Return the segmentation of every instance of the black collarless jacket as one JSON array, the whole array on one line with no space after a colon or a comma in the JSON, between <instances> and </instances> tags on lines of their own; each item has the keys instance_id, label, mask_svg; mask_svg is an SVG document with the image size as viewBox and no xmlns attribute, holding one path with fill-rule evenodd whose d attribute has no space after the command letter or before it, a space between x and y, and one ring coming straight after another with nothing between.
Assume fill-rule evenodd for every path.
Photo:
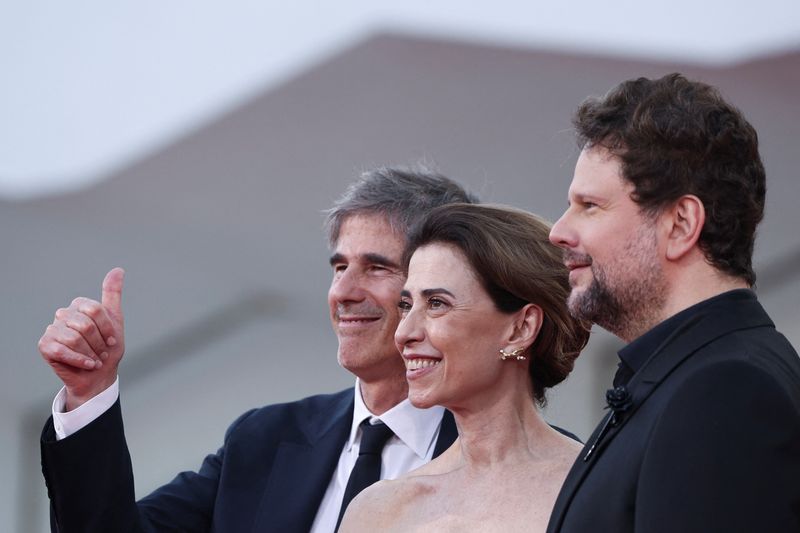
<instances>
[{"instance_id":1,"label":"black collarless jacket","mask_svg":"<svg viewBox=\"0 0 800 533\"><path fill-rule=\"evenodd\" d=\"M683 320L626 385L631 397L627 409L618 409L616 423L609 423L610 412L594 432L569 473L556 502L547 531L551 533L619 533L800 532L800 359L750 291L736 291Z\"/></svg>"}]
</instances>

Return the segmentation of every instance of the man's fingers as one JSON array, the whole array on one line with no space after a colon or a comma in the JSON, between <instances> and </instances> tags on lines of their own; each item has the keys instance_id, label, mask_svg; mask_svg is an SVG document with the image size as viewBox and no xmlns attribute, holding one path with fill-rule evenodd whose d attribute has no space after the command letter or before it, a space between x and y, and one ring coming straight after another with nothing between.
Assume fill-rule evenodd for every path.
<instances>
[{"instance_id":1,"label":"man's fingers","mask_svg":"<svg viewBox=\"0 0 800 533\"><path fill-rule=\"evenodd\" d=\"M62 321L56 321L55 323L47 327L43 339L45 341L53 341L66 347L74 352L96 361L107 359L100 354L107 354L108 349L104 347L105 343L101 343L102 348L94 349L87 341L83 334L70 327Z\"/></svg>"},{"instance_id":2,"label":"man's fingers","mask_svg":"<svg viewBox=\"0 0 800 533\"><path fill-rule=\"evenodd\" d=\"M102 362L76 352L67 346L45 335L39 342L39 350L43 357L49 364L60 363L75 368L86 369L90 370L102 367Z\"/></svg>"},{"instance_id":3,"label":"man's fingers","mask_svg":"<svg viewBox=\"0 0 800 533\"><path fill-rule=\"evenodd\" d=\"M114 268L106 276L103 282L101 301L97 301L86 298L77 298L66 308L57 310L54 323L48 326L38 345L41 355L62 379L68 388L75 385L75 379L93 382L103 378L109 372L86 372L107 367L113 370L122 354L124 333L121 305L121 295L123 287L124 271L120 268Z\"/></svg>"},{"instance_id":4,"label":"man's fingers","mask_svg":"<svg viewBox=\"0 0 800 533\"><path fill-rule=\"evenodd\" d=\"M78 333L95 355L99 355L109 350L108 346L95 321L85 314L78 312L71 312L63 310L67 312L57 312L55 325L62 324L68 328Z\"/></svg>"},{"instance_id":5,"label":"man's fingers","mask_svg":"<svg viewBox=\"0 0 800 533\"><path fill-rule=\"evenodd\" d=\"M69 308L65 309L61 309L56 312L56 323L59 321L65 322L71 320L82 322L86 325L82 318L78 318L78 315L82 315L94 323L95 326L104 340L104 344L110 347L116 344L117 327L112 320L110 313L101 303L87 298L80 297L73 300ZM120 323L119 328L123 327ZM119 331L119 335L123 334Z\"/></svg>"},{"instance_id":6,"label":"man's fingers","mask_svg":"<svg viewBox=\"0 0 800 533\"><path fill-rule=\"evenodd\" d=\"M124 281L124 277L125 271L118 267L111 270L105 277L102 287L102 292L101 303L117 320L121 322L123 317L121 304L122 300L122 293Z\"/></svg>"}]
</instances>

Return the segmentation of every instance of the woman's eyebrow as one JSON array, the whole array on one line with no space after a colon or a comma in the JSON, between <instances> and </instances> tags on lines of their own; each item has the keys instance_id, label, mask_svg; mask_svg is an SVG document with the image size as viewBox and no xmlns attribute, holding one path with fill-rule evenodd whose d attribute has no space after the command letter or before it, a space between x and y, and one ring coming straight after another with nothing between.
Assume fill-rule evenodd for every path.
<instances>
[{"instance_id":1,"label":"woman's eyebrow","mask_svg":"<svg viewBox=\"0 0 800 533\"><path fill-rule=\"evenodd\" d=\"M432 288L430 289L426 289L420 292L425 297L431 296L437 294L445 294L455 298L455 295L448 290L444 288Z\"/></svg>"}]
</instances>

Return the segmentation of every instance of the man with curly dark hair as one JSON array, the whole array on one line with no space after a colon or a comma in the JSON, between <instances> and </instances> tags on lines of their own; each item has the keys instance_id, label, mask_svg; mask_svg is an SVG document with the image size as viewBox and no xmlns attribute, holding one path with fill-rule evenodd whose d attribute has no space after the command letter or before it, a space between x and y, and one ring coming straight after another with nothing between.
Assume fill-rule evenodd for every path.
<instances>
[{"instance_id":1,"label":"man with curly dark hair","mask_svg":"<svg viewBox=\"0 0 800 533\"><path fill-rule=\"evenodd\" d=\"M564 261L570 272L569 310L576 316L598 324L629 343L619 354L619 369L607 398L609 413L594 432L566 479L550 521L548 532L616 532L800 531L800 358L787 340L781 335L755 297L752 258L756 227L762 219L766 186L756 131L713 87L673 73L656 80L641 78L624 82L602 98L591 98L581 105L574 118L581 151L569 191L569 207L551 231L551 241L564 249Z\"/></svg>"}]
</instances>

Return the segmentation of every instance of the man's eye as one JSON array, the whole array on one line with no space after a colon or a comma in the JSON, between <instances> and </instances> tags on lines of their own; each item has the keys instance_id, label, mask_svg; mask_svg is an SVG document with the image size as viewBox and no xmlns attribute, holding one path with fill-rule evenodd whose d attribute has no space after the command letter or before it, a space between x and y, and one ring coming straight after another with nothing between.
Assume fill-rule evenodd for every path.
<instances>
[{"instance_id":1,"label":"man's eye","mask_svg":"<svg viewBox=\"0 0 800 533\"><path fill-rule=\"evenodd\" d=\"M347 265L343 264L335 264L332 266L334 273L340 273L345 271L347 267Z\"/></svg>"},{"instance_id":2,"label":"man's eye","mask_svg":"<svg viewBox=\"0 0 800 533\"><path fill-rule=\"evenodd\" d=\"M402 313L406 313L411 310L412 304L406 300L402 300L398 302L398 307L401 312Z\"/></svg>"}]
</instances>

